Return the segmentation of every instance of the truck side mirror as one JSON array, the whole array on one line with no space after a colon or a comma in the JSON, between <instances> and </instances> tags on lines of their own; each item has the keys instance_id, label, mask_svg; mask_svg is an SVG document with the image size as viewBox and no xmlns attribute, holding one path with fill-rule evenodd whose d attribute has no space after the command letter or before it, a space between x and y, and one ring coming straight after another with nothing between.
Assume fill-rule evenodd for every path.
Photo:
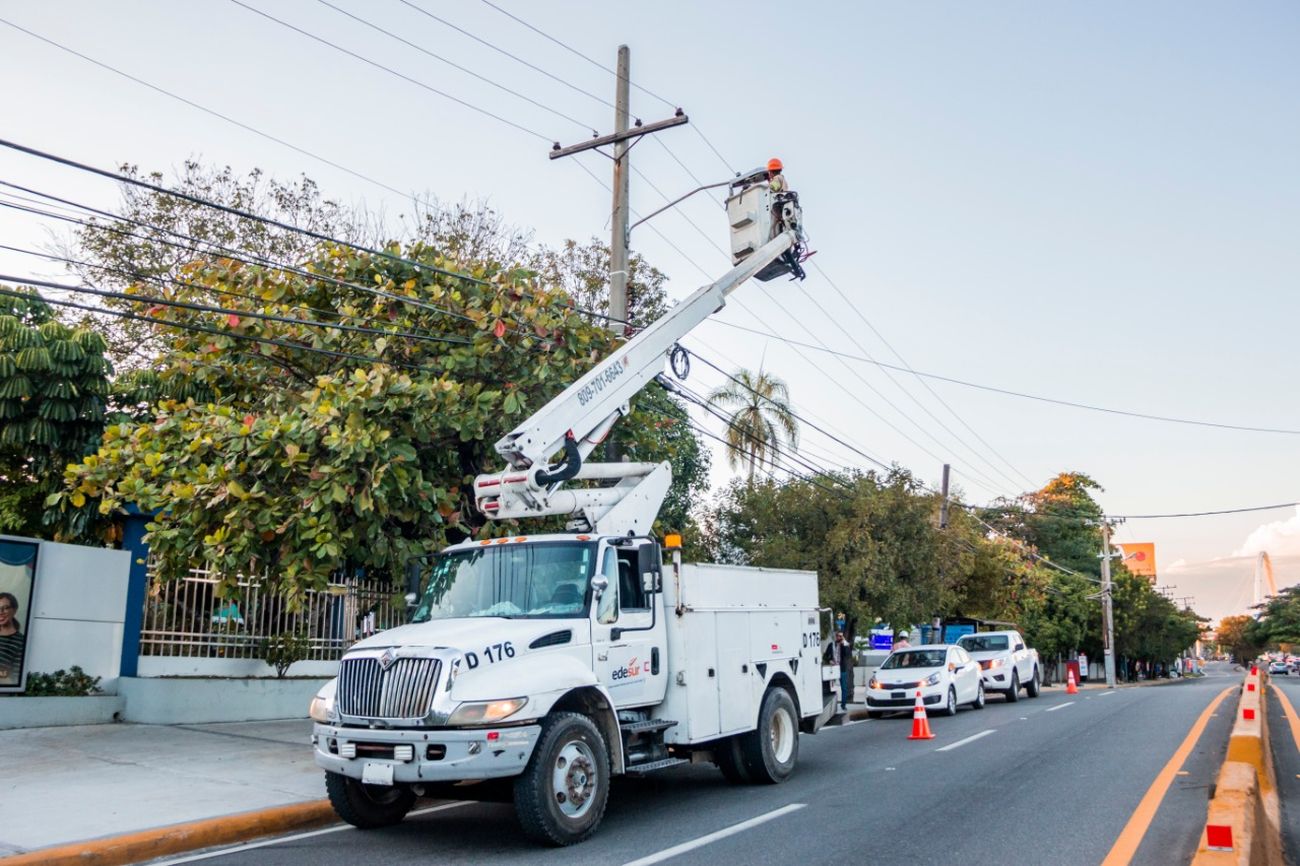
<instances>
[{"instance_id":1,"label":"truck side mirror","mask_svg":"<svg viewBox=\"0 0 1300 866\"><path fill-rule=\"evenodd\" d=\"M609 581L603 574L598 573L592 577L590 583L594 598L599 599L609 587Z\"/></svg>"},{"instance_id":2,"label":"truck side mirror","mask_svg":"<svg viewBox=\"0 0 1300 866\"><path fill-rule=\"evenodd\" d=\"M657 543L650 542L637 547L638 563L638 571L641 576L644 591L648 593L659 591L662 587L662 557L660 547Z\"/></svg>"},{"instance_id":3,"label":"truck side mirror","mask_svg":"<svg viewBox=\"0 0 1300 866\"><path fill-rule=\"evenodd\" d=\"M418 602L421 578L421 558L413 557L407 561L405 578L406 592L404 599L407 607L414 607Z\"/></svg>"}]
</instances>

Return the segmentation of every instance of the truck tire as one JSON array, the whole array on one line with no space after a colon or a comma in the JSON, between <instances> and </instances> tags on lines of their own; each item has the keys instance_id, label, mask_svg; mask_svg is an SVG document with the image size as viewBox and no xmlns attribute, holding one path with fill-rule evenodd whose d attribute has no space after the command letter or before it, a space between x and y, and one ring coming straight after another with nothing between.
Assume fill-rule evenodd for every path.
<instances>
[{"instance_id":1,"label":"truck tire","mask_svg":"<svg viewBox=\"0 0 1300 866\"><path fill-rule=\"evenodd\" d=\"M611 777L609 753L604 737L591 719L578 713L562 712L546 716L534 751L525 770L514 782L514 802L517 816L524 833L535 841L558 846L575 844L588 838L598 826L606 809Z\"/></svg>"},{"instance_id":2,"label":"truck tire","mask_svg":"<svg viewBox=\"0 0 1300 866\"><path fill-rule=\"evenodd\" d=\"M414 804L416 796L410 789L402 786L367 785L355 779L337 773L325 772L325 778L328 797L335 812L346 822L360 829L372 829L394 825L402 821Z\"/></svg>"},{"instance_id":3,"label":"truck tire","mask_svg":"<svg viewBox=\"0 0 1300 866\"><path fill-rule=\"evenodd\" d=\"M1017 670L1013 669L1011 684L1009 689L1005 691L1006 701L1012 703L1019 701L1020 684Z\"/></svg>"},{"instance_id":4,"label":"truck tire","mask_svg":"<svg viewBox=\"0 0 1300 866\"><path fill-rule=\"evenodd\" d=\"M745 784L752 783L753 779L746 765L741 744L738 737L728 737L721 741L714 752L715 762L727 781L733 784Z\"/></svg>"},{"instance_id":5,"label":"truck tire","mask_svg":"<svg viewBox=\"0 0 1300 866\"><path fill-rule=\"evenodd\" d=\"M1026 695L1030 698L1035 698L1039 696L1041 688L1040 675L1038 667L1034 666L1032 674L1032 679L1026 687Z\"/></svg>"},{"instance_id":6,"label":"truck tire","mask_svg":"<svg viewBox=\"0 0 1300 866\"><path fill-rule=\"evenodd\" d=\"M756 730L738 736L745 765L753 781L762 784L776 784L784 781L792 774L797 761L799 742L798 716L795 704L788 691L780 687L769 687L761 702Z\"/></svg>"}]
</instances>

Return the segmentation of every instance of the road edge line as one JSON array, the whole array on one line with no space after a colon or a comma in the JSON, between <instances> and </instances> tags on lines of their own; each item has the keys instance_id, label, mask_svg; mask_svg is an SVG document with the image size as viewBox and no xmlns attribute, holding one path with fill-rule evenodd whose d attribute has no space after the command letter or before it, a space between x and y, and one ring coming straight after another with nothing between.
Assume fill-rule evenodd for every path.
<instances>
[{"instance_id":1,"label":"road edge line","mask_svg":"<svg viewBox=\"0 0 1300 866\"><path fill-rule=\"evenodd\" d=\"M1102 862L1100 866L1127 866L1137 851L1164 797L1176 776L1178 770L1189 756L1208 725L1211 715L1236 687L1230 686L1221 691L1203 710L1176 751L1151 784Z\"/></svg>"},{"instance_id":2,"label":"road edge line","mask_svg":"<svg viewBox=\"0 0 1300 866\"><path fill-rule=\"evenodd\" d=\"M103 838L36 849L0 858L0 866L118 866L223 845L234 844L261 837L314 828L339 821L327 800L318 800L166 826Z\"/></svg>"}]
</instances>

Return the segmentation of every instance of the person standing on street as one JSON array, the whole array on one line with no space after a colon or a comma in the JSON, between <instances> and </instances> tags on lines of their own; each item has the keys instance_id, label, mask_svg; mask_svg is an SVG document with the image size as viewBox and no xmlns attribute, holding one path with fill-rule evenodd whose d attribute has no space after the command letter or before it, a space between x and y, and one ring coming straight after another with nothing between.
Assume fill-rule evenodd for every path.
<instances>
[{"instance_id":1,"label":"person standing on street","mask_svg":"<svg viewBox=\"0 0 1300 866\"><path fill-rule=\"evenodd\" d=\"M893 649L910 648L909 635L908 631L904 630L899 633L897 638L893 643Z\"/></svg>"},{"instance_id":2,"label":"person standing on street","mask_svg":"<svg viewBox=\"0 0 1300 866\"><path fill-rule=\"evenodd\" d=\"M827 650L826 661L839 667L841 692L840 709L846 711L848 699L852 696L852 682L853 666L852 649L843 632L837 630L833 640Z\"/></svg>"}]
</instances>

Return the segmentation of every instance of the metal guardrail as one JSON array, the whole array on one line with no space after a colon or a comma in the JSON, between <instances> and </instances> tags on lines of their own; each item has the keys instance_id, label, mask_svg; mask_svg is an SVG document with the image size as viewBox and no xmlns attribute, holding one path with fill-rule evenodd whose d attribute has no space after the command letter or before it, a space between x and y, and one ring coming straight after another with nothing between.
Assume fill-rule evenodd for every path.
<instances>
[{"instance_id":1,"label":"metal guardrail","mask_svg":"<svg viewBox=\"0 0 1300 866\"><path fill-rule=\"evenodd\" d=\"M265 573L259 576L238 575L235 595L219 596L216 588L222 577L205 567L192 569L181 579L165 580L151 567L140 644L140 655L198 658L261 659L260 643L268 637L295 632L307 637L309 648L305 661L336 661L356 640L403 623L406 612L400 589L379 581L332 579L324 590L306 592L301 608L292 611L287 601L273 589Z\"/></svg>"}]
</instances>

